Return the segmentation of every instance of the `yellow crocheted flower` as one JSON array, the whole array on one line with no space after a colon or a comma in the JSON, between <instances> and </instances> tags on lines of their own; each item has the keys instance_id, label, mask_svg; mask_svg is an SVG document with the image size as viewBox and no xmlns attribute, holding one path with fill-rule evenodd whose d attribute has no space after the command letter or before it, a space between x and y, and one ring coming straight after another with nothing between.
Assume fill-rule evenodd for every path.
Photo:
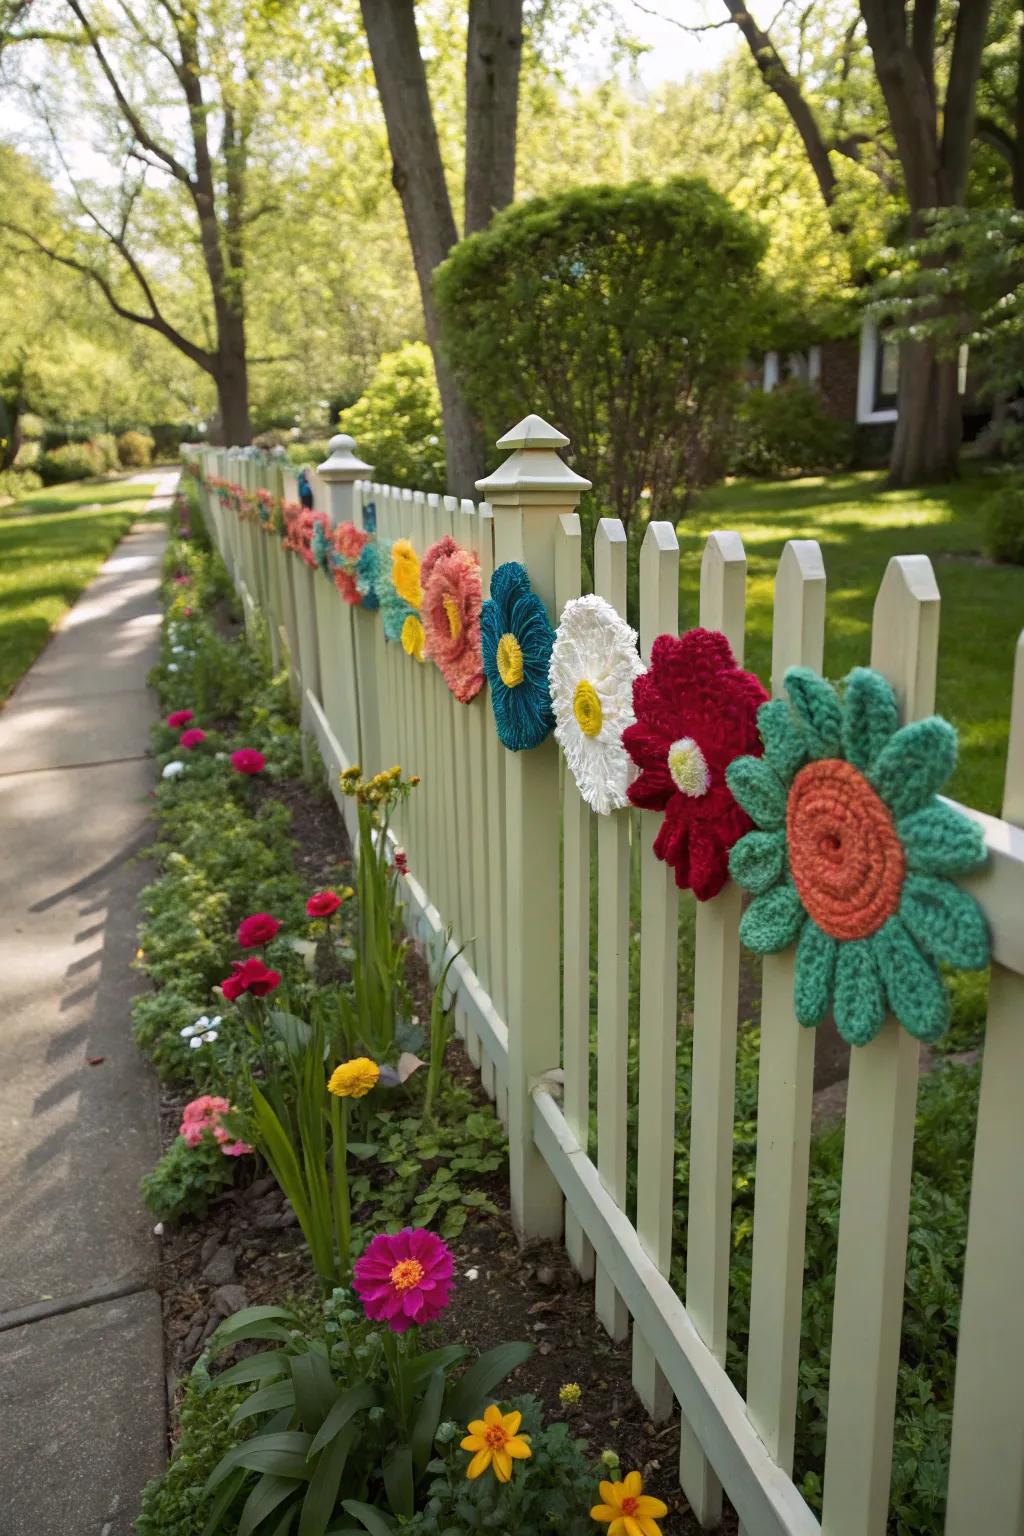
<instances>
[{"instance_id":1,"label":"yellow crocheted flower","mask_svg":"<svg viewBox=\"0 0 1024 1536\"><path fill-rule=\"evenodd\" d=\"M482 1420L471 1421L468 1426L468 1435L461 1442L461 1449L475 1453L467 1468L467 1478L475 1479L490 1467L499 1483L509 1483L511 1476L513 1459L529 1459L532 1455L528 1436L518 1434L522 1419L521 1412L515 1411L502 1415L497 1405L491 1403L486 1409Z\"/></svg>"},{"instance_id":2,"label":"yellow crocheted flower","mask_svg":"<svg viewBox=\"0 0 1024 1536\"><path fill-rule=\"evenodd\" d=\"M599 1490L602 1502L591 1509L591 1519L609 1526L608 1536L662 1536L656 1520L669 1514L667 1507L661 1500L643 1494L642 1475L637 1471L631 1471L622 1482L600 1481Z\"/></svg>"},{"instance_id":3,"label":"yellow crocheted flower","mask_svg":"<svg viewBox=\"0 0 1024 1536\"><path fill-rule=\"evenodd\" d=\"M413 608L420 608L423 596L420 577L420 561L409 539L400 539L395 541L392 547L392 583L399 596Z\"/></svg>"},{"instance_id":4,"label":"yellow crocheted flower","mask_svg":"<svg viewBox=\"0 0 1024 1536\"><path fill-rule=\"evenodd\" d=\"M340 1098L363 1098L376 1086L380 1076L380 1067L371 1058L361 1057L341 1064L334 1070L327 1084L329 1092Z\"/></svg>"},{"instance_id":5,"label":"yellow crocheted flower","mask_svg":"<svg viewBox=\"0 0 1024 1536\"><path fill-rule=\"evenodd\" d=\"M424 662L425 634L423 624L416 614L409 614L404 621L401 636L402 646L407 655L414 657L419 662Z\"/></svg>"}]
</instances>

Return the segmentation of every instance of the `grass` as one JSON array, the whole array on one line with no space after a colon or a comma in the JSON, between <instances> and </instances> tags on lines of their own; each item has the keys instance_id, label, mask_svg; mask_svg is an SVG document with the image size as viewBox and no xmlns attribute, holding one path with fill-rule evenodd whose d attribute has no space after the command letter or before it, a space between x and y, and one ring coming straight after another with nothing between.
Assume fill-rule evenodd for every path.
<instances>
[{"instance_id":1,"label":"grass","mask_svg":"<svg viewBox=\"0 0 1024 1536\"><path fill-rule=\"evenodd\" d=\"M104 481L84 481L47 489L0 509L0 702L4 701L46 643L54 627L94 577L100 565L149 500L151 489L143 485Z\"/></svg>"},{"instance_id":2,"label":"grass","mask_svg":"<svg viewBox=\"0 0 1024 1536\"><path fill-rule=\"evenodd\" d=\"M814 537L821 544L828 582L824 669L829 678L842 678L852 666L869 661L871 616L875 595L891 556L924 553L931 557L942 600L936 709L958 726L961 762L947 792L978 809L997 814L1001 805L1015 644L1024 622L1024 568L982 563L982 503L997 482L972 465L958 483L924 490L887 490L880 474L856 473L781 482L739 481L704 492L678 528L682 552L680 625L685 628L698 621L700 552L710 531L731 528L741 533L749 560L747 664L766 681L770 673L773 574L786 539Z\"/></svg>"}]
</instances>

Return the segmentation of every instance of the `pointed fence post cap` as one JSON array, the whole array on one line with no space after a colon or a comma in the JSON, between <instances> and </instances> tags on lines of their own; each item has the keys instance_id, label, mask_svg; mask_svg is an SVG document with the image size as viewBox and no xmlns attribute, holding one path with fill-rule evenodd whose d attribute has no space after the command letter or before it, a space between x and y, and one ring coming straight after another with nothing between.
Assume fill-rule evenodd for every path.
<instances>
[{"instance_id":1,"label":"pointed fence post cap","mask_svg":"<svg viewBox=\"0 0 1024 1536\"><path fill-rule=\"evenodd\" d=\"M583 492L591 488L591 482L573 471L562 459L557 450L568 446L569 439L537 414L530 414L497 441L496 446L510 451L507 459L489 476L477 482L477 488L492 503L524 493L560 493L568 506L575 506Z\"/></svg>"},{"instance_id":2,"label":"pointed fence post cap","mask_svg":"<svg viewBox=\"0 0 1024 1536\"><path fill-rule=\"evenodd\" d=\"M355 440L347 434L337 434L329 440L329 457L321 464L317 466L317 472L326 483L344 483L368 477L374 467L355 456Z\"/></svg>"}]
</instances>

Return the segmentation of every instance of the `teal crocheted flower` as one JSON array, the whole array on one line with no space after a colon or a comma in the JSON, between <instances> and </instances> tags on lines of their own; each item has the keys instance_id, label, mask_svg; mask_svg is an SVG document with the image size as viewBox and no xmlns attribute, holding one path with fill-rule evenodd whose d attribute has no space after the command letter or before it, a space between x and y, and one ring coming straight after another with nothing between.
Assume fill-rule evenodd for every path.
<instances>
[{"instance_id":1,"label":"teal crocheted flower","mask_svg":"<svg viewBox=\"0 0 1024 1536\"><path fill-rule=\"evenodd\" d=\"M508 750L518 751L537 747L555 726L549 690L548 674L555 633L542 600L533 592L526 568L518 562L506 562L493 571L489 599L483 603L480 620L483 669L490 686L492 706L499 738Z\"/></svg>"},{"instance_id":2,"label":"teal crocheted flower","mask_svg":"<svg viewBox=\"0 0 1024 1536\"><path fill-rule=\"evenodd\" d=\"M755 896L741 920L740 937L756 953L776 953L795 943L795 1010L801 1025L817 1026L831 1008L840 1034L853 1045L865 1044L877 1035L890 1010L917 1039L931 1041L941 1035L949 1023L949 998L938 965L981 970L989 961L989 936L981 908L951 880L985 862L984 839L978 826L936 795L956 766L956 733L947 722L935 716L900 727L895 696L884 676L859 667L846 678L842 696L816 672L797 666L785 674L787 698L762 704L757 717L765 756L735 759L725 775L731 791L756 825L731 850L730 873Z\"/></svg>"},{"instance_id":3,"label":"teal crocheted flower","mask_svg":"<svg viewBox=\"0 0 1024 1536\"><path fill-rule=\"evenodd\" d=\"M356 565L356 585L361 597L363 607L371 611L379 608L379 597L376 589L380 567L379 547L375 538L371 537L360 552ZM364 520L368 511L374 506L371 502L364 510Z\"/></svg>"},{"instance_id":4,"label":"teal crocheted flower","mask_svg":"<svg viewBox=\"0 0 1024 1536\"><path fill-rule=\"evenodd\" d=\"M376 550L376 557L373 589L376 596L382 619L385 637L389 642L400 643L405 619L416 612L396 591L391 574L392 560L391 555L392 547L390 541L377 541L372 547Z\"/></svg>"},{"instance_id":5,"label":"teal crocheted flower","mask_svg":"<svg viewBox=\"0 0 1024 1536\"><path fill-rule=\"evenodd\" d=\"M313 528L311 536L310 546L313 564L320 570L326 574L330 574L332 547L329 531L324 522L318 521Z\"/></svg>"}]
</instances>

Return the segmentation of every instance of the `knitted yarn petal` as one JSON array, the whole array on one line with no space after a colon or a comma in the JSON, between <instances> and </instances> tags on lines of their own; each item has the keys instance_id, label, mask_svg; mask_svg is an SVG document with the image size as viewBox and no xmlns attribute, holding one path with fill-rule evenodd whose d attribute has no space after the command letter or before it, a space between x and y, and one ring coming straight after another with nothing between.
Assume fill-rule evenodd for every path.
<instances>
[{"instance_id":1,"label":"knitted yarn petal","mask_svg":"<svg viewBox=\"0 0 1024 1536\"><path fill-rule=\"evenodd\" d=\"M796 940L807 917L795 888L789 880L756 897L743 915L739 931L742 942L755 953L776 953L786 948Z\"/></svg>"},{"instance_id":2,"label":"knitted yarn petal","mask_svg":"<svg viewBox=\"0 0 1024 1536\"><path fill-rule=\"evenodd\" d=\"M949 723L936 715L908 724L897 731L879 753L868 778L897 819L921 808L942 788L957 766L957 734Z\"/></svg>"},{"instance_id":3,"label":"knitted yarn petal","mask_svg":"<svg viewBox=\"0 0 1024 1536\"><path fill-rule=\"evenodd\" d=\"M425 655L435 662L452 694L462 703L470 703L483 686L484 678L481 650L480 618L482 603L482 592L478 557L473 552L461 549L449 534L427 549L422 561L420 575L423 590L422 615L426 642Z\"/></svg>"},{"instance_id":4,"label":"knitted yarn petal","mask_svg":"<svg viewBox=\"0 0 1024 1536\"><path fill-rule=\"evenodd\" d=\"M623 732L634 723L633 682L644 670L637 651L637 634L605 599L594 594L568 601L562 613L549 663L549 687L556 725L555 734L583 800L602 816L628 805L627 791L637 771L622 741Z\"/></svg>"},{"instance_id":5,"label":"knitted yarn petal","mask_svg":"<svg viewBox=\"0 0 1024 1536\"><path fill-rule=\"evenodd\" d=\"M758 727L764 747L764 758L784 782L788 782L808 760L808 754L802 731L798 727L788 703L785 699L777 699L764 704L759 709L757 717Z\"/></svg>"},{"instance_id":6,"label":"knitted yarn petal","mask_svg":"<svg viewBox=\"0 0 1024 1536\"><path fill-rule=\"evenodd\" d=\"M735 880L755 894L760 894L781 879L786 867L786 847L785 832L781 830L770 832L752 831L740 839L732 848L729 859L729 870Z\"/></svg>"},{"instance_id":7,"label":"knitted yarn petal","mask_svg":"<svg viewBox=\"0 0 1024 1536\"><path fill-rule=\"evenodd\" d=\"M882 749L899 728L899 713L892 687L881 674L868 668L859 667L852 670L845 681L843 699L842 744L845 758L863 772L869 772Z\"/></svg>"},{"instance_id":8,"label":"knitted yarn petal","mask_svg":"<svg viewBox=\"0 0 1024 1536\"><path fill-rule=\"evenodd\" d=\"M787 790L778 775L764 758L740 757L731 762L726 772L726 782L737 802L762 829L774 830L785 826Z\"/></svg>"},{"instance_id":9,"label":"knitted yarn petal","mask_svg":"<svg viewBox=\"0 0 1024 1536\"><path fill-rule=\"evenodd\" d=\"M785 674L785 687L793 710L797 718L809 753L812 758L829 758L839 755L842 725L842 712L839 697L832 685L811 669L803 667L790 667Z\"/></svg>"},{"instance_id":10,"label":"knitted yarn petal","mask_svg":"<svg viewBox=\"0 0 1024 1536\"><path fill-rule=\"evenodd\" d=\"M949 996L935 965L919 948L900 917L891 918L870 940L886 989L890 1008L904 1028L918 1039L929 1042L939 1038L948 1027L950 1011Z\"/></svg>"},{"instance_id":11,"label":"knitted yarn petal","mask_svg":"<svg viewBox=\"0 0 1024 1536\"><path fill-rule=\"evenodd\" d=\"M836 1027L842 1038L852 1045L864 1045L877 1035L885 1021L887 1013L885 994L871 939L848 941L837 948L833 1005Z\"/></svg>"},{"instance_id":12,"label":"knitted yarn petal","mask_svg":"<svg viewBox=\"0 0 1024 1536\"><path fill-rule=\"evenodd\" d=\"M904 882L899 911L900 916L918 945L935 960L966 970L983 970L990 960L990 944L987 924L979 906L970 894L947 880L924 874L908 874Z\"/></svg>"},{"instance_id":13,"label":"knitted yarn petal","mask_svg":"<svg viewBox=\"0 0 1024 1536\"><path fill-rule=\"evenodd\" d=\"M951 875L967 872L985 863L986 853L984 835L979 825L954 807L938 799L905 817L896 823L896 830L904 847L908 869L922 873Z\"/></svg>"},{"instance_id":14,"label":"knitted yarn petal","mask_svg":"<svg viewBox=\"0 0 1024 1536\"><path fill-rule=\"evenodd\" d=\"M526 568L516 562L507 562L497 568L491 578L490 595L481 610L481 635L483 668L490 686L492 707L499 739L512 752L537 747L553 729L554 719L548 686L548 669L555 633L542 600L533 592ZM500 673L498 651L504 636L513 637L521 657L521 677L517 683L507 684Z\"/></svg>"},{"instance_id":15,"label":"knitted yarn petal","mask_svg":"<svg viewBox=\"0 0 1024 1536\"><path fill-rule=\"evenodd\" d=\"M833 991L838 944L836 940L821 930L809 917L804 924L797 945L795 964L794 995L795 1012L801 1025L807 1027L819 1024L829 1011Z\"/></svg>"},{"instance_id":16,"label":"knitted yarn petal","mask_svg":"<svg viewBox=\"0 0 1024 1536\"><path fill-rule=\"evenodd\" d=\"M361 596L363 606L369 610L379 609L379 597L376 589L380 567L380 550L376 539L370 539L361 551L356 564L356 585Z\"/></svg>"}]
</instances>

